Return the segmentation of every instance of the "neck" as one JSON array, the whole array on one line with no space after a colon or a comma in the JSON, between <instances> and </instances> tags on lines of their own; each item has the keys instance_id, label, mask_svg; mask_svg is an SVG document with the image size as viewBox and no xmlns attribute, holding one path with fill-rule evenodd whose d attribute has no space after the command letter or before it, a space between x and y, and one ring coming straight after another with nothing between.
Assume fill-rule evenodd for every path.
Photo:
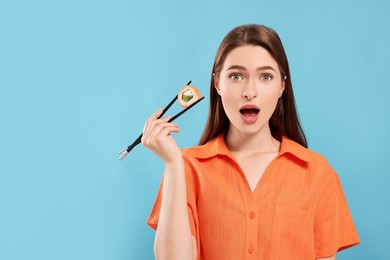
<instances>
[{"instance_id":1,"label":"neck","mask_svg":"<svg viewBox=\"0 0 390 260\"><path fill-rule=\"evenodd\" d=\"M251 133L249 134L241 132L233 126L231 124L227 133L225 141L227 146L229 150L233 152L256 153L269 153L278 152L280 147L280 142L273 137L271 133L270 129L268 125L264 127L259 131L255 133Z\"/></svg>"}]
</instances>

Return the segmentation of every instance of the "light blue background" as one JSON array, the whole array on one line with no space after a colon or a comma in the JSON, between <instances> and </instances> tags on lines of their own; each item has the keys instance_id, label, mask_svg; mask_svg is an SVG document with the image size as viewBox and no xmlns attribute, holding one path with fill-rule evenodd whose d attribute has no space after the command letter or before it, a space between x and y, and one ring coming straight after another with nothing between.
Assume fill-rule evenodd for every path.
<instances>
[{"instance_id":1,"label":"light blue background","mask_svg":"<svg viewBox=\"0 0 390 260\"><path fill-rule=\"evenodd\" d=\"M236 25L258 22L274 28L282 38L290 63L298 108L311 149L325 155L339 174L362 244L338 254L338 259L387 259L388 253L390 208L389 203L390 160L388 151L390 127L389 116L390 5L385 1L342 1L338 0L294 1L285 0L269 1L188 1L1 1L0 9L0 260L31 259L111 259L153 259L154 231L145 224L159 185L164 165L150 152L140 145L123 161L119 161L117 153L137 137L150 114L167 103L189 79L207 98L178 120L181 133L174 136L181 147L196 145L207 117L209 80L214 55L223 36Z\"/></svg>"}]
</instances>

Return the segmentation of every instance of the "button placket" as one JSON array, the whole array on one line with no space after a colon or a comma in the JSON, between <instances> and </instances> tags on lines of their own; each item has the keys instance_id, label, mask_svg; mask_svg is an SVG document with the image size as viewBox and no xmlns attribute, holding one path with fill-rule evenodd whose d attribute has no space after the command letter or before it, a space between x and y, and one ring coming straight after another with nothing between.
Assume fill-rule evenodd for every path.
<instances>
[{"instance_id":1,"label":"button placket","mask_svg":"<svg viewBox=\"0 0 390 260\"><path fill-rule=\"evenodd\" d=\"M256 256L256 247L258 240L257 242L259 224L256 215L255 205L253 201L251 201L250 205L247 210L247 230L248 234L246 247L247 247L248 256L250 256L250 260L251 259Z\"/></svg>"},{"instance_id":2,"label":"button placket","mask_svg":"<svg viewBox=\"0 0 390 260\"><path fill-rule=\"evenodd\" d=\"M250 190L246 180L245 175L242 170L237 163L237 170L235 173L239 187L244 208L245 212L246 234L245 241L245 245L246 255L245 259L255 259L257 256L256 247L258 243L259 222L256 214L257 210L257 206L255 202L254 196L255 194ZM237 161L233 160L235 163Z\"/></svg>"}]
</instances>

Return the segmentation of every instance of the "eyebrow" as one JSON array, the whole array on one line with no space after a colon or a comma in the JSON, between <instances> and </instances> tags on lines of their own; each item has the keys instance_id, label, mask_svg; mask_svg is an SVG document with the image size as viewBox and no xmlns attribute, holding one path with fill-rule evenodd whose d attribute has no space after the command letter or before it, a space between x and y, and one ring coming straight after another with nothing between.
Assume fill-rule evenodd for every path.
<instances>
[{"instance_id":1,"label":"eyebrow","mask_svg":"<svg viewBox=\"0 0 390 260\"><path fill-rule=\"evenodd\" d=\"M272 70L276 72L276 70L271 66L262 66L260 67L259 67L255 70L257 71L268 70ZM244 67L239 65L233 65L229 67L229 69L228 67L226 71L233 69L244 70L248 70Z\"/></svg>"}]
</instances>

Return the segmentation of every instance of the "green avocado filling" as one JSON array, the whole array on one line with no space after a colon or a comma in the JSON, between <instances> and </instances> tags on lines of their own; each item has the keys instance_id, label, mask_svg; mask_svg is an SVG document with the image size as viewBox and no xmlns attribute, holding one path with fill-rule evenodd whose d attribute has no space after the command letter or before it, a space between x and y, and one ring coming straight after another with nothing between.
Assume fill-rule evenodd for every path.
<instances>
[{"instance_id":1,"label":"green avocado filling","mask_svg":"<svg viewBox=\"0 0 390 260\"><path fill-rule=\"evenodd\" d=\"M184 95L183 93L182 98L182 100L186 102L189 102L193 97L193 95Z\"/></svg>"}]
</instances>

